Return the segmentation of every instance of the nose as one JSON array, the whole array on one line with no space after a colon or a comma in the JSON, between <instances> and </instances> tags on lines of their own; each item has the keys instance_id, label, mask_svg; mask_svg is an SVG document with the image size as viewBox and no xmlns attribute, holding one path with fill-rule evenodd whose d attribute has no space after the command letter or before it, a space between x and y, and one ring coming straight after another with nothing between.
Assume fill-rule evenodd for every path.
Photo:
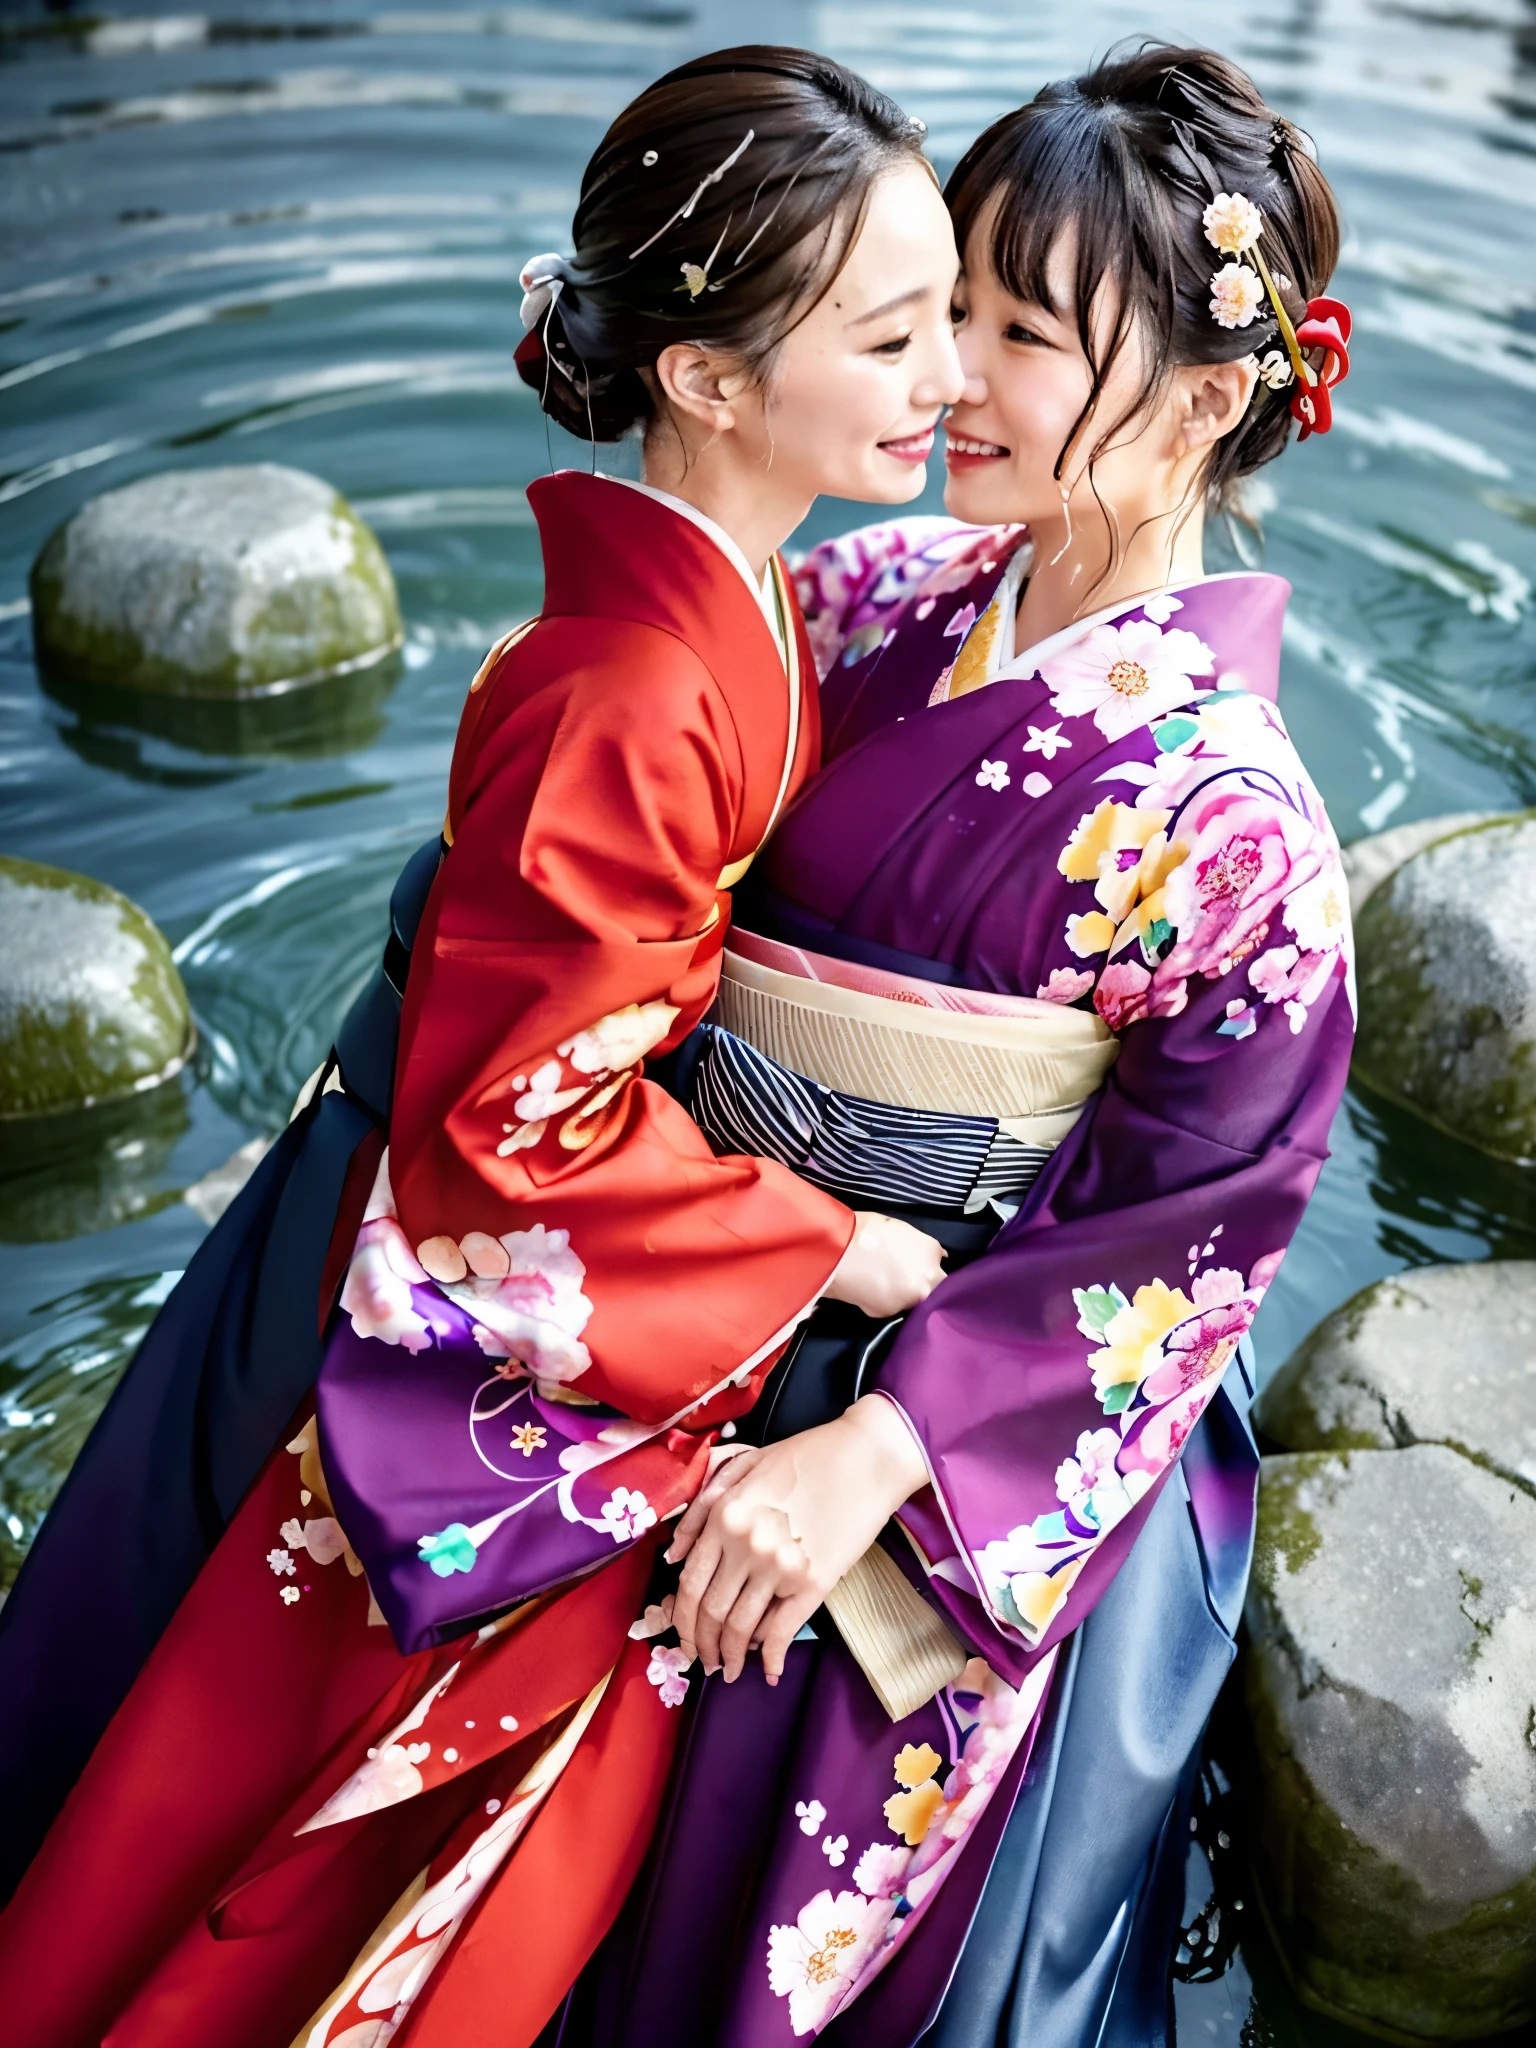
<instances>
[{"instance_id":1,"label":"nose","mask_svg":"<svg viewBox=\"0 0 1536 2048\"><path fill-rule=\"evenodd\" d=\"M955 337L947 322L937 336L935 349L929 365L929 373L913 391L911 404L918 409L947 408L958 402L965 384L965 375L955 343Z\"/></svg>"}]
</instances>

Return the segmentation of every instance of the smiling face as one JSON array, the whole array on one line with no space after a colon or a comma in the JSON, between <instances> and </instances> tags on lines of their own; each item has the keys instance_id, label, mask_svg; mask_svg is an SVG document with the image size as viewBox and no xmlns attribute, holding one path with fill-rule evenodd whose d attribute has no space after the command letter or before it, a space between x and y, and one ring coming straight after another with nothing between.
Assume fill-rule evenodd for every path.
<instances>
[{"instance_id":1,"label":"smiling face","mask_svg":"<svg viewBox=\"0 0 1536 2048\"><path fill-rule=\"evenodd\" d=\"M979 524L1028 523L1040 536L1063 522L1062 484L1075 496L1087 489L1086 471L1092 456L1098 489L1111 503L1139 482L1152 452L1145 415L1128 427L1118 425L1137 405L1146 368L1136 334L1129 336L1106 376L1090 417L1082 418L1094 390L1094 367L1084 349L1073 308L1074 247L1069 234L1058 239L1047 265L1051 304L1031 303L1012 296L995 274L990 254L995 206L987 207L972 230L956 299L957 341L967 380L964 394L946 422L948 476L945 505L956 517ZM1103 289L1094 307L1093 339L1096 349L1107 354L1112 341L1116 307Z\"/></svg>"},{"instance_id":2,"label":"smiling face","mask_svg":"<svg viewBox=\"0 0 1536 2048\"><path fill-rule=\"evenodd\" d=\"M1248 361L1188 364L1159 370L1142 315L1117 337L1120 304L1112 278L1104 274L1093 295L1088 320L1090 349L1085 349L1076 306L1077 235L1070 224L1057 236L1044 265L1044 290L1035 301L1016 296L998 279L992 258L996 204L985 206L971 229L955 303L957 342L966 377L965 393L946 420L947 508L958 518L979 524L1028 523L1037 542L1038 559L1048 562L1058 545L1124 562L1127 547L1137 556L1136 573L1166 573L1151 556L1169 553L1186 527L1198 534L1204 479L1215 444L1241 422L1250 401L1257 369Z\"/></svg>"},{"instance_id":3,"label":"smiling face","mask_svg":"<svg viewBox=\"0 0 1536 2048\"><path fill-rule=\"evenodd\" d=\"M738 429L776 479L794 483L808 497L822 494L877 503L905 503L921 493L940 415L960 394L963 380L949 316L958 263L949 216L933 180L921 165L907 160L877 179L849 259L821 300L783 341L761 390L737 397Z\"/></svg>"}]
</instances>

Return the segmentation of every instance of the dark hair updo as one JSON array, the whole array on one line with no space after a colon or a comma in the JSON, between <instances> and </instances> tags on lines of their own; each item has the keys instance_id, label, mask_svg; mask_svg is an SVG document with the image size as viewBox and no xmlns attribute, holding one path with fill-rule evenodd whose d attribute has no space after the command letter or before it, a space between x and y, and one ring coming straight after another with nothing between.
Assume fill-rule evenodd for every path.
<instances>
[{"instance_id":1,"label":"dark hair updo","mask_svg":"<svg viewBox=\"0 0 1536 2048\"><path fill-rule=\"evenodd\" d=\"M1073 443L1094 413L1113 362L1137 331L1149 356L1144 384L1128 417L1153 400L1172 368L1266 356L1284 345L1268 298L1245 328L1224 328L1211 316L1212 275L1226 260L1205 237L1203 212L1221 192L1244 195L1265 219L1260 247L1293 325L1303 320L1306 301L1322 293L1338 260L1340 233L1337 205L1306 137L1270 108L1243 69L1213 51L1149 42L1115 54L1076 79L1054 83L980 135L958 164L945 190L963 256L972 230L996 198L990 230L992 268L1003 287L1018 298L1049 307L1048 260L1061 235L1074 233L1075 276L1069 308L1094 374L1093 388L1056 465L1059 478ZM1260 383L1243 421L1214 446L1205 483L1217 506L1230 507L1237 483L1282 452L1290 432L1289 391ZM1095 294L1108 282L1118 313L1107 347L1094 333ZM1122 421L1109 422L1095 445L1101 447Z\"/></svg>"},{"instance_id":2,"label":"dark hair updo","mask_svg":"<svg viewBox=\"0 0 1536 2048\"><path fill-rule=\"evenodd\" d=\"M586 168L574 221L575 257L563 263L555 305L517 354L520 373L558 424L585 440L612 442L653 417L653 403L641 376L671 343L692 342L736 356L757 376L765 373L775 348L830 288L853 246L876 178L903 160L922 162L922 126L855 73L830 59L799 49L748 45L694 59L654 82L617 117Z\"/></svg>"}]
</instances>

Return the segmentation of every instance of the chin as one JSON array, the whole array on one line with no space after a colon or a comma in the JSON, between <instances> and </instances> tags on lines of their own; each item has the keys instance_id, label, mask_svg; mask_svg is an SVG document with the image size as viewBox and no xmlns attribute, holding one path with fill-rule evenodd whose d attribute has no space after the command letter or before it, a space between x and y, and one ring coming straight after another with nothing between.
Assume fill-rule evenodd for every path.
<instances>
[{"instance_id":1,"label":"chin","mask_svg":"<svg viewBox=\"0 0 1536 2048\"><path fill-rule=\"evenodd\" d=\"M947 474L944 496L945 509L954 517L968 524L983 526L1014 524L1022 517L1016 503L1010 503L1009 477L1005 471L994 476L984 472L965 471Z\"/></svg>"}]
</instances>

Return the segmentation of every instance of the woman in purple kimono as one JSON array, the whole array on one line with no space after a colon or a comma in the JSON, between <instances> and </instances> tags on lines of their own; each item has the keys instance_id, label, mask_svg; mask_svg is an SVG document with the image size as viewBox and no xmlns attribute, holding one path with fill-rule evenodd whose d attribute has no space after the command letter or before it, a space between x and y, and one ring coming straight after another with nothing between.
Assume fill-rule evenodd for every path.
<instances>
[{"instance_id":1,"label":"woman in purple kimono","mask_svg":"<svg viewBox=\"0 0 1536 2048\"><path fill-rule=\"evenodd\" d=\"M1202 527L1292 436L1327 429L1329 386L1347 369L1348 312L1321 294L1338 254L1335 203L1307 145L1234 66L1206 52L1152 46L1049 89L978 139L947 188L965 268L957 313L968 390L947 422L952 520L898 521L819 548L799 583L823 677L824 762L737 899L718 1009L678 1056L673 1082L721 1149L769 1152L848 1200L877 1200L947 1243L951 1275L897 1330L824 1306L744 1429L765 1444L722 1465L673 1537L682 1584L641 1622L680 1674L697 1651L708 1676L650 1867L563 2015L563 2047L705 2040L755 2048L822 2031L862 2048L1076 2048L1165 2042L1198 1741L1229 1659L1249 1561L1256 1475L1243 1340L1318 1178L1354 1030L1347 899L1334 834L1275 705L1286 583L1268 574L1205 575ZM884 1501L838 1497L839 1431L878 1400L905 1418L912 1446ZM894 1519L855 1573L833 1583L893 1508Z\"/></svg>"}]
</instances>

